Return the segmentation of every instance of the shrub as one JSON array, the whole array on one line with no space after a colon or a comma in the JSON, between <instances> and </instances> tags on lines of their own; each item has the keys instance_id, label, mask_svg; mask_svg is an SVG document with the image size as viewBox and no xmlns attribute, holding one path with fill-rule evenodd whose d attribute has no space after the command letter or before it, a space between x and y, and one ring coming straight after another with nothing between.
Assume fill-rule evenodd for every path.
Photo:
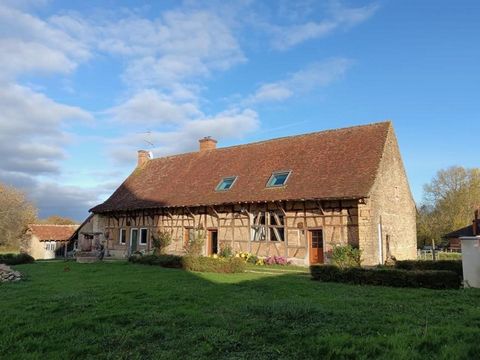
<instances>
[{"instance_id":1,"label":"shrub","mask_svg":"<svg viewBox=\"0 0 480 360\"><path fill-rule=\"evenodd\" d=\"M233 257L227 258L215 258L199 256L200 257L192 256L187 256L183 258L183 268L187 270L193 271L204 272L227 273L237 273L245 271L245 263L242 259Z\"/></svg>"},{"instance_id":2,"label":"shrub","mask_svg":"<svg viewBox=\"0 0 480 360\"><path fill-rule=\"evenodd\" d=\"M231 257L233 256L233 252L232 248L229 244L223 243L221 243L220 250L218 253L218 256L223 257Z\"/></svg>"},{"instance_id":3,"label":"shrub","mask_svg":"<svg viewBox=\"0 0 480 360\"><path fill-rule=\"evenodd\" d=\"M7 254L0 254L0 263L2 263L8 265L16 265L32 263L35 261L33 257L25 253L15 254L9 253Z\"/></svg>"},{"instance_id":4,"label":"shrub","mask_svg":"<svg viewBox=\"0 0 480 360\"><path fill-rule=\"evenodd\" d=\"M130 262L139 264L160 266L168 268L181 268L192 271L204 272L233 273L243 272L245 268L245 262L238 258L218 258L198 256L185 256L185 257L173 255L148 255L142 256L134 255L129 258Z\"/></svg>"},{"instance_id":5,"label":"shrub","mask_svg":"<svg viewBox=\"0 0 480 360\"><path fill-rule=\"evenodd\" d=\"M172 240L172 235L171 233L166 231L159 230L153 234L152 237L152 245L154 254L157 255L164 254L166 249L170 244Z\"/></svg>"},{"instance_id":6,"label":"shrub","mask_svg":"<svg viewBox=\"0 0 480 360\"><path fill-rule=\"evenodd\" d=\"M204 243L205 241L205 232L201 230L194 230L191 234L191 235L188 242L185 247L186 254L189 256L200 256L202 252Z\"/></svg>"},{"instance_id":7,"label":"shrub","mask_svg":"<svg viewBox=\"0 0 480 360\"><path fill-rule=\"evenodd\" d=\"M456 272L455 273L459 276L463 278L462 260L440 260L436 261L422 260L406 260L402 261L397 261L394 266L399 269L410 270L443 270Z\"/></svg>"},{"instance_id":8,"label":"shrub","mask_svg":"<svg viewBox=\"0 0 480 360\"><path fill-rule=\"evenodd\" d=\"M458 289L461 285L461 279L454 271L438 270L421 270L412 271L400 269L388 269L384 268L380 269L370 269L355 267L342 269L332 265L314 265L310 267L312 278L319 281L347 283L363 285L375 285L397 287L408 287L417 288L421 287L435 289Z\"/></svg>"},{"instance_id":9,"label":"shrub","mask_svg":"<svg viewBox=\"0 0 480 360\"><path fill-rule=\"evenodd\" d=\"M266 265L288 265L289 263L287 259L285 257L281 256L275 256L271 257L268 257L264 259L265 266Z\"/></svg>"},{"instance_id":10,"label":"shrub","mask_svg":"<svg viewBox=\"0 0 480 360\"><path fill-rule=\"evenodd\" d=\"M183 268L182 260L182 256L170 255L150 255L140 256L134 255L129 257L129 261L133 263L143 264L148 265L155 265L164 267L169 268Z\"/></svg>"},{"instance_id":11,"label":"shrub","mask_svg":"<svg viewBox=\"0 0 480 360\"><path fill-rule=\"evenodd\" d=\"M334 246L332 252L331 258L334 264L341 268L353 267L357 267L361 266L361 249L355 248L350 245L345 246Z\"/></svg>"}]
</instances>

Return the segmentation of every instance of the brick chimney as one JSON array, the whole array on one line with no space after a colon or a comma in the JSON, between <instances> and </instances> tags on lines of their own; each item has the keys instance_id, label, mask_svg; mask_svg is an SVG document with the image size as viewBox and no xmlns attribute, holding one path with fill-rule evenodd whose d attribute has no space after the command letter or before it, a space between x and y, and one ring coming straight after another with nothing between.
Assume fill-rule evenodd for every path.
<instances>
[{"instance_id":1,"label":"brick chimney","mask_svg":"<svg viewBox=\"0 0 480 360\"><path fill-rule=\"evenodd\" d=\"M147 163L152 157L152 156L151 152L144 150L138 150L138 156L137 167L141 167Z\"/></svg>"},{"instance_id":2,"label":"brick chimney","mask_svg":"<svg viewBox=\"0 0 480 360\"><path fill-rule=\"evenodd\" d=\"M217 148L216 147L217 141L209 136L208 136L201 139L199 141L200 147L199 151L202 152L209 150L213 150Z\"/></svg>"}]
</instances>

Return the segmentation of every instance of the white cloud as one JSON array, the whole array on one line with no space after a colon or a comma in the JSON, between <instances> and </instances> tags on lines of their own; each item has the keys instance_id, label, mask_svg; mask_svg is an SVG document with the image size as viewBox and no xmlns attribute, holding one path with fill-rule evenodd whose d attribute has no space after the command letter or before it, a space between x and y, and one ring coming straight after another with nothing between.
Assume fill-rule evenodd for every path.
<instances>
[{"instance_id":1,"label":"white cloud","mask_svg":"<svg viewBox=\"0 0 480 360\"><path fill-rule=\"evenodd\" d=\"M330 17L321 21L309 21L299 24L283 26L273 25L263 25L272 35L272 44L275 49L280 50L285 50L308 40L325 37L338 30L344 29L348 29L365 21L371 17L378 9L378 4L372 4L356 8L347 8L340 4L340 2L334 1L330 7Z\"/></svg>"},{"instance_id":2,"label":"white cloud","mask_svg":"<svg viewBox=\"0 0 480 360\"><path fill-rule=\"evenodd\" d=\"M326 61L313 63L308 66L304 69L292 74L285 79L277 82L264 84L260 86L254 94L248 97L245 102L247 104L255 104L268 102L281 101L285 100L294 96L304 94L319 88L327 86L342 77L352 64L351 60L343 58L334 58Z\"/></svg>"},{"instance_id":3,"label":"white cloud","mask_svg":"<svg viewBox=\"0 0 480 360\"><path fill-rule=\"evenodd\" d=\"M67 73L73 71L79 63L88 59L91 55L87 46L82 42L57 28L53 24L11 7L0 5L0 51L2 55L0 59L0 65L2 69L0 80L13 80L17 75L32 72Z\"/></svg>"},{"instance_id":4,"label":"white cloud","mask_svg":"<svg viewBox=\"0 0 480 360\"><path fill-rule=\"evenodd\" d=\"M10 171L33 175L43 173L59 172L58 163L64 156L63 147L67 138L66 132L61 127L71 121L86 121L91 119L91 115L80 108L57 103L42 94L25 87L14 84L0 86L0 156L2 160L1 168L5 171Z\"/></svg>"},{"instance_id":5,"label":"white cloud","mask_svg":"<svg viewBox=\"0 0 480 360\"><path fill-rule=\"evenodd\" d=\"M198 140L206 136L211 136L220 141L235 139L239 139L252 132L258 129L259 125L258 113L250 109L245 109L241 110L235 109L229 111L223 112L211 117L207 117L186 122L178 127L174 130L161 132L157 131L152 132L149 139L154 145L153 151L156 156L163 156L198 150ZM116 139L110 142L110 153L116 161L123 164L127 163L134 164L137 150L144 146L144 135L140 134L132 134Z\"/></svg>"},{"instance_id":6,"label":"white cloud","mask_svg":"<svg viewBox=\"0 0 480 360\"><path fill-rule=\"evenodd\" d=\"M125 124L140 125L144 128L151 128L155 126L177 124L182 123L190 119L202 116L202 114L195 104L190 102L179 103L153 89L146 89L136 94L125 102L106 111L106 114L111 116L115 120L119 121Z\"/></svg>"}]
</instances>

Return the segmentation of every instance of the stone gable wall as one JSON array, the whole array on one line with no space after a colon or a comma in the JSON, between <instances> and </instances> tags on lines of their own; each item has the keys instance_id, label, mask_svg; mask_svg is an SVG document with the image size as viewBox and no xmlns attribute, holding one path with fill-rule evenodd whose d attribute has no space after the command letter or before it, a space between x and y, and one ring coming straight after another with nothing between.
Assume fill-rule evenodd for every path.
<instances>
[{"instance_id":1,"label":"stone gable wall","mask_svg":"<svg viewBox=\"0 0 480 360\"><path fill-rule=\"evenodd\" d=\"M382 232L382 242L383 262L389 257L394 257L398 260L409 259L415 259L417 243L416 234L416 206L412 196L397 141L393 129L391 129L387 138L385 149L380 165L377 178L371 192L370 197L365 204L359 206L360 216L359 220L360 244L364 254L364 265L379 264L379 231L378 226L381 222Z\"/></svg>"}]
</instances>

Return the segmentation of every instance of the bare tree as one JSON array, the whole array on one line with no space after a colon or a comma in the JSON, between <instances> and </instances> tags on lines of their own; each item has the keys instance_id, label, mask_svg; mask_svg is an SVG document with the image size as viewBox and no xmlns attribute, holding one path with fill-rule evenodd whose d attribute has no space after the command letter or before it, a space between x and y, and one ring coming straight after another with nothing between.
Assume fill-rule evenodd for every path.
<instances>
[{"instance_id":1,"label":"bare tree","mask_svg":"<svg viewBox=\"0 0 480 360\"><path fill-rule=\"evenodd\" d=\"M72 219L65 217L64 217L57 215L52 215L45 219L39 221L39 223L46 224L65 225L76 225L79 223L78 222Z\"/></svg>"},{"instance_id":2,"label":"bare tree","mask_svg":"<svg viewBox=\"0 0 480 360\"><path fill-rule=\"evenodd\" d=\"M22 239L28 224L35 221L37 210L31 203L27 201L24 194L20 191L12 187L7 186L0 183L0 247L14 248L16 249L20 248L21 242Z\"/></svg>"},{"instance_id":3,"label":"bare tree","mask_svg":"<svg viewBox=\"0 0 480 360\"><path fill-rule=\"evenodd\" d=\"M480 168L467 169L462 167L451 167L451 168L440 170L429 184L425 185L424 189L425 197L424 202L419 209L418 224L418 238L420 242L431 244L432 240L440 242L444 234L468 225L472 222L474 210L480 206Z\"/></svg>"}]
</instances>

